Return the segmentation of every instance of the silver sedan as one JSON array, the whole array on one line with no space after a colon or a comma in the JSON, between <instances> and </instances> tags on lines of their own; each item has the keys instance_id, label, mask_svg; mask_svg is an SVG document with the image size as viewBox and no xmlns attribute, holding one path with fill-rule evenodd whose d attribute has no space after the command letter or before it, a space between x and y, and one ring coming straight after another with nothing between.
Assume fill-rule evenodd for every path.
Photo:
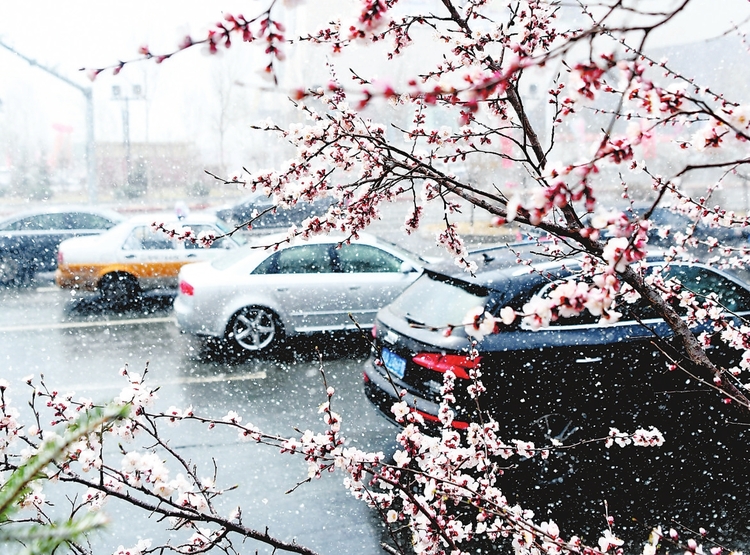
<instances>
[{"instance_id":1,"label":"silver sedan","mask_svg":"<svg viewBox=\"0 0 750 555\"><path fill-rule=\"evenodd\" d=\"M349 244L341 244L342 238L327 236L289 245L282 245L277 250L260 247L285 239L286 235L268 235L257 240L262 242L236 249L212 261L184 266L179 272L179 292L173 306L180 329L195 336L225 341L236 351L262 352L271 349L284 337L303 333L371 327L378 308L388 303L419 276L427 261L393 244L368 236Z\"/></svg>"}]
</instances>

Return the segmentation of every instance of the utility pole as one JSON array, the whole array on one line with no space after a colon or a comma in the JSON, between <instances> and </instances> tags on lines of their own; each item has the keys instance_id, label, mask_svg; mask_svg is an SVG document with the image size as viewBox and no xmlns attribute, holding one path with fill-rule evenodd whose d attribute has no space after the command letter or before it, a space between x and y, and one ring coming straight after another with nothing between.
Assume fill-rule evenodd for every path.
<instances>
[{"instance_id":1,"label":"utility pole","mask_svg":"<svg viewBox=\"0 0 750 555\"><path fill-rule=\"evenodd\" d=\"M51 75L76 89L84 95L86 103L86 152L87 174L87 184L88 202L95 205L97 201L97 183L95 150L93 94L91 87L85 87L58 73L54 70L39 63L35 60L28 57L20 53L0 40L0 46L6 49L24 60L32 66L37 67Z\"/></svg>"}]
</instances>

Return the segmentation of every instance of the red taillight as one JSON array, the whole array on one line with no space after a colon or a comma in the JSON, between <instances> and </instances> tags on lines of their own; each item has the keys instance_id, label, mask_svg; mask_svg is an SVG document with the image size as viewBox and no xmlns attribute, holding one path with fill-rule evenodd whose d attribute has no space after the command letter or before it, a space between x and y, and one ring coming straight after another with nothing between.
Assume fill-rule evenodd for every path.
<instances>
[{"instance_id":1,"label":"red taillight","mask_svg":"<svg viewBox=\"0 0 750 555\"><path fill-rule=\"evenodd\" d=\"M185 281L180 281L179 286L179 290L181 294L188 296L193 296L194 292L194 287L187 282Z\"/></svg>"},{"instance_id":2,"label":"red taillight","mask_svg":"<svg viewBox=\"0 0 750 555\"><path fill-rule=\"evenodd\" d=\"M64 260L63 253L60 251L58 251L57 256L57 264L58 266L62 266L64 262Z\"/></svg>"},{"instance_id":3,"label":"red taillight","mask_svg":"<svg viewBox=\"0 0 750 555\"><path fill-rule=\"evenodd\" d=\"M375 325L374 323L371 329L371 334L374 339L378 338L377 337L377 330Z\"/></svg>"},{"instance_id":4,"label":"red taillight","mask_svg":"<svg viewBox=\"0 0 750 555\"><path fill-rule=\"evenodd\" d=\"M458 378L471 379L467 371L479 367L481 357L472 358L460 355L443 355L436 353L420 353L413 357L413 362L419 365L432 370L443 373L450 369Z\"/></svg>"}]
</instances>

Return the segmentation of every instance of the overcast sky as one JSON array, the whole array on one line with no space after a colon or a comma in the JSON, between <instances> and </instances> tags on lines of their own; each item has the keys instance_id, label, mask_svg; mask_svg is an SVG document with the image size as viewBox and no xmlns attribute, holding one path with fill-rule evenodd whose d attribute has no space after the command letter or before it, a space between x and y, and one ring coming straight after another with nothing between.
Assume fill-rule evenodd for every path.
<instances>
[{"instance_id":1,"label":"overcast sky","mask_svg":"<svg viewBox=\"0 0 750 555\"><path fill-rule=\"evenodd\" d=\"M0 0L0 39L25 55L86 86L93 86L97 103L97 140L117 140L122 134L120 104L111 100L111 86L116 83L126 89L136 83L149 90L149 105L134 103L131 125L135 140L182 140L197 133L192 112L182 104L191 97L203 104L209 94L213 60L199 52L186 52L159 67L152 63L138 64L126 68L120 76L102 75L92 85L78 69L110 65L120 60L136 57L139 45L148 44L154 52L171 51L182 37L188 34L199 36L226 11L233 13L251 12L266 3L243 0L214 1L210 0ZM0 47L0 98L8 123L11 110L23 110L23 119L31 125L36 119L74 127L74 140L81 141L83 136L83 99L79 92L30 66ZM750 3L746 0L699 0L671 24L668 31L653 38L660 43L683 43L717 35L725 30L729 21L741 22L750 16ZM318 12L320 7L339 8L343 0L307 0L307 6ZM257 78L243 67L243 84L257 86ZM654 0L644 0L643 5L654 6ZM427 0L403 0L410 2L433 3ZM166 114L163 121L157 117L160 112Z\"/></svg>"}]
</instances>

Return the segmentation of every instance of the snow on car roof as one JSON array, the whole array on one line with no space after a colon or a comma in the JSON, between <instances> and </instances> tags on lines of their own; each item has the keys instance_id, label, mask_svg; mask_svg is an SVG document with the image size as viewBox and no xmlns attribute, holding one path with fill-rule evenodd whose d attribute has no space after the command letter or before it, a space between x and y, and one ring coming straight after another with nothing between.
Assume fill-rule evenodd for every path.
<instances>
[{"instance_id":1,"label":"snow on car roof","mask_svg":"<svg viewBox=\"0 0 750 555\"><path fill-rule=\"evenodd\" d=\"M25 217L43 214L51 214L67 212L83 212L105 216L118 221L126 218L120 213L110 208L98 206L73 204L65 204L63 205L48 205L33 207L24 207L14 212L3 215L0 219L1 222L10 221Z\"/></svg>"}]
</instances>

